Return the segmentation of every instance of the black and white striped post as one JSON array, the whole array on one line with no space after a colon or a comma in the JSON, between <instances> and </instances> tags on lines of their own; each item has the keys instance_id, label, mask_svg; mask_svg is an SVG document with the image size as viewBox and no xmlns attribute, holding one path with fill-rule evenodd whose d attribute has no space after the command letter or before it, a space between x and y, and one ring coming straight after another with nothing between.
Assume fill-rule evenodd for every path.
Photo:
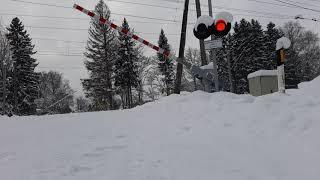
<instances>
[{"instance_id":1,"label":"black and white striped post","mask_svg":"<svg viewBox=\"0 0 320 180\"><path fill-rule=\"evenodd\" d=\"M284 37L283 37L279 39L278 38L276 45L276 57L277 65L278 83L278 89L280 93L285 93L285 73L284 69L285 59L285 54L284 50L289 48L291 44L291 42L288 38Z\"/></svg>"}]
</instances>

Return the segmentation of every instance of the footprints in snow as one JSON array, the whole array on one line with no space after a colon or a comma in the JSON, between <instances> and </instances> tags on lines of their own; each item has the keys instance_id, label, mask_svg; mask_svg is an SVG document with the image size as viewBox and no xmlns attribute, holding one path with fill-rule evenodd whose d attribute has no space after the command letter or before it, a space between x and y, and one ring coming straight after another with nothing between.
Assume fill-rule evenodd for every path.
<instances>
[{"instance_id":1,"label":"footprints in snow","mask_svg":"<svg viewBox=\"0 0 320 180\"><path fill-rule=\"evenodd\" d=\"M82 156L86 158L99 158L103 156L108 153L112 152L113 151L123 150L127 148L127 145L113 145L111 146L106 146L96 147L93 152L86 153L85 152Z\"/></svg>"},{"instance_id":2,"label":"footprints in snow","mask_svg":"<svg viewBox=\"0 0 320 180\"><path fill-rule=\"evenodd\" d=\"M6 152L4 153L0 153L0 161L5 161L12 160L15 156L17 154L10 152Z\"/></svg>"},{"instance_id":3,"label":"footprints in snow","mask_svg":"<svg viewBox=\"0 0 320 180\"><path fill-rule=\"evenodd\" d=\"M109 152L121 150L123 150L127 148L127 145L123 145L119 144L121 145L117 145L101 146L95 147L93 151L88 153L84 153L82 156L86 158L98 158L108 153ZM121 134L114 137L117 139L115 140L120 139L118 140L123 139L127 137L127 135Z\"/></svg>"},{"instance_id":4,"label":"footprints in snow","mask_svg":"<svg viewBox=\"0 0 320 180\"><path fill-rule=\"evenodd\" d=\"M127 135L119 135L115 136L117 139L122 139L127 137Z\"/></svg>"}]
</instances>

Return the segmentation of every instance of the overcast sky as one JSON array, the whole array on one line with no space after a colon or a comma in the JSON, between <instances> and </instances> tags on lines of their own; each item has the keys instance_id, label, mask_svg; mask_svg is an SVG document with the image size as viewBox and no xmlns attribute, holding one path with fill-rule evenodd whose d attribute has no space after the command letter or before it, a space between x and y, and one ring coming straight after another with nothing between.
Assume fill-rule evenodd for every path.
<instances>
[{"instance_id":1,"label":"overcast sky","mask_svg":"<svg viewBox=\"0 0 320 180\"><path fill-rule=\"evenodd\" d=\"M83 53L85 48L85 42L88 37L89 18L85 15L71 8L76 3L88 9L93 9L98 0L9 0L0 0L0 11L1 23L5 26L9 25L13 17L19 17L22 21L35 44L35 48L38 52L36 56L39 63L37 71L45 71L54 70L63 73L65 78L70 80L72 88L77 91L78 96L83 93L79 79L87 77L87 72L83 65L84 59ZM178 52L180 36L183 4L182 0L154 0L105 0L111 11L111 19L117 24L121 24L121 20L126 17L131 27L142 37L156 44L158 39L159 31L163 28L173 49ZM254 0L213 0L213 12L228 11L234 14L236 22L243 17L249 20L252 18L259 20L264 27L270 20L279 26L288 21L298 14L308 18L319 18L320 8L320 1L314 0L280 0L291 3L298 2L297 5L314 9L319 10L318 12L285 6L275 0L256 0L274 4L259 3ZM188 24L186 47L199 48L198 40L194 37L192 32L193 24ZM315 22L306 20L298 20L304 27L315 32L319 33L320 29L319 22ZM188 23L196 22L196 17L194 0L190 0ZM202 14L208 14L207 0L201 0L202 10ZM53 7L36 4L27 3L25 2L44 3L64 7ZM146 47L145 52L146 55L152 55L155 53ZM124 14L145 17L147 18L142 18L120 15ZM141 5L142 4L148 4L163 7L153 7ZM165 21L146 19L149 18L165 19ZM66 17L64 18L47 18L42 16L59 17ZM82 18L80 19L69 19L71 18Z\"/></svg>"}]
</instances>

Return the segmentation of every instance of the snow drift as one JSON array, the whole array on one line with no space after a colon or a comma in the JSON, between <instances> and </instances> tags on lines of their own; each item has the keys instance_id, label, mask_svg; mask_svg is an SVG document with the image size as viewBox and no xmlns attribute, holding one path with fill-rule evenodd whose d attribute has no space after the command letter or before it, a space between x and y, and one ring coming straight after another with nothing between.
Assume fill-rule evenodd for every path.
<instances>
[{"instance_id":1,"label":"snow drift","mask_svg":"<svg viewBox=\"0 0 320 180\"><path fill-rule=\"evenodd\" d=\"M179 95L173 95L131 110L35 117L28 117L0 118L0 179L7 180L19 180L23 179L38 180L133 180L207 180L211 179L236 180L318 180L320 176L320 140L320 98L319 94L320 84L320 77L311 82L301 84L299 90L290 90L287 95L275 94L259 97L253 97L249 95L237 95L223 92L211 94L202 92L186 93Z\"/></svg>"}]
</instances>

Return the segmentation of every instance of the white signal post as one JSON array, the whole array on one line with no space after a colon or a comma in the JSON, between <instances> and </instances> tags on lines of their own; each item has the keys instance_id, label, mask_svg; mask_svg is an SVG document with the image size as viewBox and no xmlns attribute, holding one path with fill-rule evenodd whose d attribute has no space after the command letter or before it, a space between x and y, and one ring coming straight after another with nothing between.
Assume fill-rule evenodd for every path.
<instances>
[{"instance_id":1,"label":"white signal post","mask_svg":"<svg viewBox=\"0 0 320 180\"><path fill-rule=\"evenodd\" d=\"M281 37L283 38L278 39L276 44L276 48L277 58L276 57L277 62L277 66L278 82L278 89L280 93L285 93L285 73L284 68L285 58L284 49L288 49L291 45L291 41L287 38L285 37Z\"/></svg>"},{"instance_id":2,"label":"white signal post","mask_svg":"<svg viewBox=\"0 0 320 180\"><path fill-rule=\"evenodd\" d=\"M280 93L285 93L285 75L284 68L284 64L283 64L279 66L277 66L278 82L278 89Z\"/></svg>"}]
</instances>

